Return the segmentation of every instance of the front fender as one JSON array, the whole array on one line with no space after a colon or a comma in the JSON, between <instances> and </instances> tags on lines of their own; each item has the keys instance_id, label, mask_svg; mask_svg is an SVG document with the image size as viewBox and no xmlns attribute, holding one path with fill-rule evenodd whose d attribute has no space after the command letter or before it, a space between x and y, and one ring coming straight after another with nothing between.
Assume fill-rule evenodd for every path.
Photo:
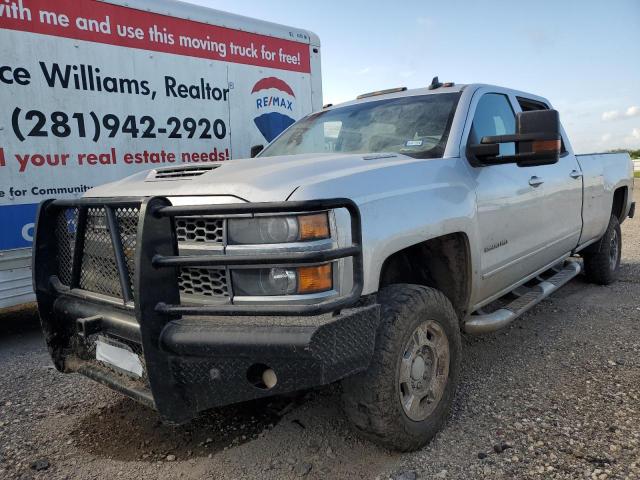
<instances>
[{"instance_id":1,"label":"front fender","mask_svg":"<svg viewBox=\"0 0 640 480\"><path fill-rule=\"evenodd\" d=\"M471 249L472 286L477 280L479 256L472 246L478 245L476 223L476 198L474 185L465 168L464 159L456 158L418 160L400 163L396 166L372 170L302 187L294 193L291 200L298 200L338 196L352 198L359 206L362 218L364 269L365 276L363 294L373 293L378 290L381 269L386 259L393 254L405 248L443 235L461 232L467 236ZM337 224L341 224L340 215L336 215Z\"/></svg>"}]
</instances>

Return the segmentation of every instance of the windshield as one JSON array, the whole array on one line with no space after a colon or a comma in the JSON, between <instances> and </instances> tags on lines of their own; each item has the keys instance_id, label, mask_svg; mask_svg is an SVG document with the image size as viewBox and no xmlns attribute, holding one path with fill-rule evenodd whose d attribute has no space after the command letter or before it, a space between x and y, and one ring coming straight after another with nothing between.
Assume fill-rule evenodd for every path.
<instances>
[{"instance_id":1,"label":"windshield","mask_svg":"<svg viewBox=\"0 0 640 480\"><path fill-rule=\"evenodd\" d=\"M459 93L447 93L405 97L365 102L312 114L295 123L261 153L260 157L270 156L336 152L351 153L371 153L394 152L418 158L434 158L443 156L454 112L460 95Z\"/></svg>"}]
</instances>

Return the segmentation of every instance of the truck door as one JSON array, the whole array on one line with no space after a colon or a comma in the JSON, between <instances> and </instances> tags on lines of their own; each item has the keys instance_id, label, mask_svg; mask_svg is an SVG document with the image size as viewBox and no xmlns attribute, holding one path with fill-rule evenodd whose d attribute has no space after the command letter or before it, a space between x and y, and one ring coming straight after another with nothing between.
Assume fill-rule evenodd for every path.
<instances>
[{"instance_id":1,"label":"truck door","mask_svg":"<svg viewBox=\"0 0 640 480\"><path fill-rule=\"evenodd\" d=\"M545 224L548 218L543 205L544 196L536 177L542 176L537 167L522 168L514 164L479 166L475 158L468 158L470 174L476 183L478 228L481 271L481 281L475 301L477 303L503 291L542 266L547 235ZM483 89L475 94L471 106L470 114L472 121L468 133L463 134L463 147L466 151L467 145L480 143L481 137L516 133L515 108L508 95ZM505 144L500 146L502 155L515 154L515 144Z\"/></svg>"},{"instance_id":2,"label":"truck door","mask_svg":"<svg viewBox=\"0 0 640 480\"><path fill-rule=\"evenodd\" d=\"M578 244L582 226L582 175L581 168L574 154L566 149L567 142L563 139L561 156L556 164L536 167L536 174L541 182L540 189L544 194L543 204L545 217L544 222L544 229L546 238L545 255L544 262L549 263L572 251ZM523 112L550 108L543 103L532 99L517 97L517 105Z\"/></svg>"}]
</instances>

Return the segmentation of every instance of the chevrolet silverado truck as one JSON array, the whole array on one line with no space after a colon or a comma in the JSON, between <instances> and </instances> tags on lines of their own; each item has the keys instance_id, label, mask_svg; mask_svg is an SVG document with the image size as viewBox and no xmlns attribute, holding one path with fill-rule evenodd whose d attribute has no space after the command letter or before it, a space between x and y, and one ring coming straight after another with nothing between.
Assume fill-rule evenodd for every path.
<instances>
[{"instance_id":1,"label":"chevrolet silverado truck","mask_svg":"<svg viewBox=\"0 0 640 480\"><path fill-rule=\"evenodd\" d=\"M461 333L481 334L501 329L581 272L593 283L610 284L620 269L621 222L634 215L632 162L626 154L576 155L550 103L542 97L497 86L442 84L435 79L427 89L400 88L363 95L353 102L327 107L298 121L251 159L158 168L93 189L77 200L46 200L39 207L34 250L34 284L48 349L59 372L78 372L156 409L164 421L183 424L205 409L342 381L344 410L360 434L397 451L417 449L433 437L446 420L460 375Z\"/></svg>"}]
</instances>

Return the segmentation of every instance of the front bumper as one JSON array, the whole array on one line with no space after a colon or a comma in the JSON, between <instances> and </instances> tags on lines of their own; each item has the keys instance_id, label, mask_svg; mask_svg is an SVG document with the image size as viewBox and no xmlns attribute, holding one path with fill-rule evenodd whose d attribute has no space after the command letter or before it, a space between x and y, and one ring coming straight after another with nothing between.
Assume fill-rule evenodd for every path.
<instances>
[{"instance_id":1,"label":"front bumper","mask_svg":"<svg viewBox=\"0 0 640 480\"><path fill-rule=\"evenodd\" d=\"M187 421L208 408L330 383L365 369L372 355L379 316L379 306L375 304L357 307L362 289L362 258L359 213L354 203L347 200L211 206L174 207L164 198L92 199L45 202L40 207L36 228L33 262L34 284L47 345L56 366L60 371L81 373L158 410L164 420L176 423ZM352 220L352 246L321 252L263 256L179 256L173 220L176 215L245 214L254 212L311 211L330 208L347 208ZM178 270L181 265L293 265L334 260L352 256L354 276L353 288L349 294L315 304L295 305L180 305ZM84 228L83 219L88 208L105 210L122 292L122 301L80 289ZM58 276L56 241L53 233L61 209L76 208L77 221L69 286L62 285ZM143 366L143 376L135 377L96 359L95 349L98 338L120 345L139 357ZM139 210L133 282L130 282L129 262L125 255L113 209L133 207ZM270 389L256 380L255 373L267 368L275 372L278 382Z\"/></svg>"}]
</instances>

